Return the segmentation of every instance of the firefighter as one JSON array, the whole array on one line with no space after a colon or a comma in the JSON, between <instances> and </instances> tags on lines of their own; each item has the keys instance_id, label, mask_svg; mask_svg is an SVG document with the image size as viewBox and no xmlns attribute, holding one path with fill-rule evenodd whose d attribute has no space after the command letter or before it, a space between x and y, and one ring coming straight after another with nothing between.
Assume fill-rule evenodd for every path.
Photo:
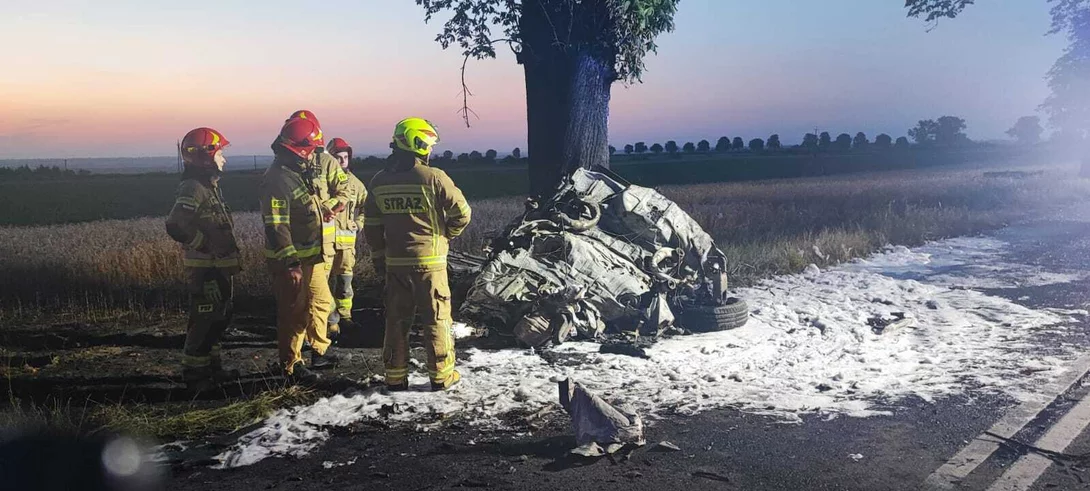
<instances>
[{"instance_id":1,"label":"firefighter","mask_svg":"<svg viewBox=\"0 0 1090 491\"><path fill-rule=\"evenodd\" d=\"M260 204L265 225L265 252L276 298L279 356L285 376L296 383L309 384L318 381L318 375L304 365L301 350L304 340L308 340L312 348L311 364L315 369L330 366L337 361L328 350L331 344L325 333L332 300L328 284L329 262L325 260L323 223L331 220L345 202L347 176L335 165L336 172L321 167L315 153L324 143L320 127L311 119L296 118L287 120L273 144L274 160L263 176L260 187Z\"/></svg>"},{"instance_id":2,"label":"firefighter","mask_svg":"<svg viewBox=\"0 0 1090 491\"><path fill-rule=\"evenodd\" d=\"M322 229L322 257L324 266L317 268L310 287L314 292L310 300L309 312L315 327L307 331L305 345L312 349L312 368L330 368L339 363L339 359L331 353L324 355L316 355L315 344L323 345L333 343L332 338L339 334L338 326L330 326L329 321L335 309L333 296L329 284L333 262L336 256L336 214L323 216ZM351 202L348 175L341 167L337 160L325 148L324 138L319 140L314 152L314 159L317 170L325 179L326 186L318 186L317 192L321 194L320 199L325 200L335 196L345 207ZM308 110L296 110L285 120L285 124L295 119L303 119L313 122L321 133L321 125L314 113Z\"/></svg>"},{"instance_id":3,"label":"firefighter","mask_svg":"<svg viewBox=\"0 0 1090 491\"><path fill-rule=\"evenodd\" d=\"M446 258L449 240L459 236L470 222L470 208L463 195L444 171L429 166L429 157L439 138L435 126L422 118L407 118L396 125L391 146L393 153L387 167L373 177L365 204L364 234L372 250L372 258L376 271L385 277L386 328L384 346L384 359L387 389L396 391L408 389L409 334L415 315L419 315L423 325L431 390L445 390L461 380L456 370Z\"/></svg>"},{"instance_id":4,"label":"firefighter","mask_svg":"<svg viewBox=\"0 0 1090 491\"><path fill-rule=\"evenodd\" d=\"M233 278L241 269L239 250L233 231L233 222L230 211L223 199L218 183L226 162L222 150L230 144L223 135L214 129L202 127L187 132L179 147L185 166L174 204L166 221L166 230L170 237L184 246L183 266L186 272L190 303L188 324L183 353L183 378L191 389L203 389L238 376L238 371L224 371L220 354L220 340L232 317L233 303Z\"/></svg>"},{"instance_id":5,"label":"firefighter","mask_svg":"<svg viewBox=\"0 0 1090 491\"><path fill-rule=\"evenodd\" d=\"M356 262L357 237L363 222L363 208L367 193L366 186L349 170L353 149L343 138L332 138L328 145L328 151L335 158L348 177L349 201L344 209L336 215L335 254L332 264L331 276L333 285L332 290L336 308L330 317L329 324L330 337L335 340L340 331L340 325L353 326L352 313L353 290L352 285L354 267Z\"/></svg>"}]
</instances>

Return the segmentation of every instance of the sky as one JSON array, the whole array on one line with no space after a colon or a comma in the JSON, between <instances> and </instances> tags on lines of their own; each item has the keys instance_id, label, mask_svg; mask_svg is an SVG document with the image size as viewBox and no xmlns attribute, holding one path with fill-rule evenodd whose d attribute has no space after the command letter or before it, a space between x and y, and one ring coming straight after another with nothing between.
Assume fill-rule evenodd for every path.
<instances>
[{"instance_id":1,"label":"sky","mask_svg":"<svg viewBox=\"0 0 1090 491\"><path fill-rule=\"evenodd\" d=\"M495 59L469 62L470 107L480 116L467 128L460 118L459 51L443 50L434 40L442 18L425 24L422 10L413 0L249 1L184 2L153 0L42 0L6 6L0 24L0 136L0 158L129 157L174 155L176 142L192 127L215 127L232 142L227 155L266 154L284 119L295 109L314 110L328 138L342 136L354 146L356 154L385 154L394 123L407 116L427 117L438 125L442 149L458 152L493 148L504 154L526 142L523 72L508 50ZM917 120L950 114L966 118L971 139L999 139L1019 116L1032 115L1048 92L1043 77L1066 44L1060 36L1045 36L1049 22L1046 0L979 2L954 20L943 20L929 33L925 21L906 17L903 0L682 0L675 18L676 30L659 36L659 51L647 57L643 84L614 85L610 116L610 143L714 140L721 136L752 138L778 133L785 144L797 143L810 130L902 136Z\"/></svg>"}]
</instances>

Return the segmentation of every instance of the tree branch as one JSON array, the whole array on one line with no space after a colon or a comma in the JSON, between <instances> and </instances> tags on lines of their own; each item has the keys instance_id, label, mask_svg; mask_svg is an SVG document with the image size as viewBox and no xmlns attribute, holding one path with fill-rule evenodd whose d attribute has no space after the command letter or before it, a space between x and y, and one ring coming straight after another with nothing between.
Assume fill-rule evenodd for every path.
<instances>
[{"instance_id":1,"label":"tree branch","mask_svg":"<svg viewBox=\"0 0 1090 491\"><path fill-rule=\"evenodd\" d=\"M460 77L462 88L461 94L463 99L463 105L458 111L462 116L467 128L471 127L469 118L470 114L479 119L479 115L468 106L468 97L473 95L466 82L466 69L469 58L473 55L471 50L467 50L464 55L463 62L460 71ZM514 51L513 44L515 40L504 38L503 39L489 40L487 45L491 45L502 42L507 42L510 48Z\"/></svg>"}]
</instances>

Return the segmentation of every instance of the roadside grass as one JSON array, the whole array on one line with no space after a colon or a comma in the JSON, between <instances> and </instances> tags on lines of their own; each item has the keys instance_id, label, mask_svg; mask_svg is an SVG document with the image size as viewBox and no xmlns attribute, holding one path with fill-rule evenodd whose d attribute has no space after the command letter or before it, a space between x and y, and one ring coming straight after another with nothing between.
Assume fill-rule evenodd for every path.
<instances>
[{"instance_id":1,"label":"roadside grass","mask_svg":"<svg viewBox=\"0 0 1090 491\"><path fill-rule=\"evenodd\" d=\"M176 439L192 439L204 436L231 433L261 421L279 409L313 403L320 397L317 392L295 386L271 388L244 399L218 407L196 408L191 404L178 407L144 404L111 404L96 407L91 418L104 429L163 440Z\"/></svg>"},{"instance_id":2,"label":"roadside grass","mask_svg":"<svg viewBox=\"0 0 1090 491\"><path fill-rule=\"evenodd\" d=\"M168 404L138 404L120 403L102 404L90 402L62 401L54 399L37 403L21 401L9 392L8 406L0 410L0 428L10 431L21 429L47 428L73 434L94 434L102 432L116 432L163 441L192 439L204 436L229 434L261 421L277 410L315 402L320 396L317 392L295 386L272 386L249 397L232 401L192 402Z\"/></svg>"}]
</instances>

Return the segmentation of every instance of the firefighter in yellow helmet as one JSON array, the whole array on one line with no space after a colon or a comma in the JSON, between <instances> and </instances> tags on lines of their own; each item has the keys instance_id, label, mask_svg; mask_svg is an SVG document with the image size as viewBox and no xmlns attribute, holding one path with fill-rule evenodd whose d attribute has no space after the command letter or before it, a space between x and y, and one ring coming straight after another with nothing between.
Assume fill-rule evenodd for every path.
<instances>
[{"instance_id":1,"label":"firefighter in yellow helmet","mask_svg":"<svg viewBox=\"0 0 1090 491\"><path fill-rule=\"evenodd\" d=\"M275 158L263 177L260 186L260 205L265 226L265 255L273 281L274 294L276 298L279 356L286 377L294 382L308 384L316 382L319 376L304 365L301 351L303 342L308 341L313 349L311 363L313 369L331 366L338 360L328 351L331 343L326 334L327 322L332 306L328 277L332 248L332 233L326 233L326 226L347 202L347 177L335 163L329 169L318 157L318 150L325 145L320 127L312 119L292 118L287 121L272 146ZM330 235L328 255L326 235Z\"/></svg>"},{"instance_id":2,"label":"firefighter in yellow helmet","mask_svg":"<svg viewBox=\"0 0 1090 491\"><path fill-rule=\"evenodd\" d=\"M372 250L372 258L376 271L385 276L386 326L384 348L386 384L390 390L405 390L408 386L409 333L415 316L419 315L423 326L432 390L444 390L461 380L455 366L454 342L451 330L451 296L447 274L448 240L459 236L470 222L470 208L463 195L444 171L429 166L428 159L439 138L435 127L423 118L408 118L397 123L393 137L393 154L385 169L374 175L365 204L364 234Z\"/></svg>"},{"instance_id":3,"label":"firefighter in yellow helmet","mask_svg":"<svg viewBox=\"0 0 1090 491\"><path fill-rule=\"evenodd\" d=\"M336 227L334 248L336 253L332 263L331 277L333 285L332 291L336 307L329 320L329 332L331 339L335 340L340 331L340 325L352 326L353 287L352 283L356 261L357 237L363 223L364 207L367 191L363 183L351 172L349 167L352 157L352 148L343 138L332 138L328 145L328 152L336 159L348 178L349 201L344 209L338 213L335 219Z\"/></svg>"},{"instance_id":4,"label":"firefighter in yellow helmet","mask_svg":"<svg viewBox=\"0 0 1090 491\"><path fill-rule=\"evenodd\" d=\"M220 339L232 318L233 276L241 270L238 245L234 234L231 213L223 199L218 183L226 161L222 151L230 142L214 129L203 127L188 132L180 143L180 150L185 166L174 204L166 221L166 232L184 247L183 263L187 276L190 304L188 324L183 351L183 378L191 389L200 390L239 376L237 371L224 371L220 355Z\"/></svg>"}]
</instances>

